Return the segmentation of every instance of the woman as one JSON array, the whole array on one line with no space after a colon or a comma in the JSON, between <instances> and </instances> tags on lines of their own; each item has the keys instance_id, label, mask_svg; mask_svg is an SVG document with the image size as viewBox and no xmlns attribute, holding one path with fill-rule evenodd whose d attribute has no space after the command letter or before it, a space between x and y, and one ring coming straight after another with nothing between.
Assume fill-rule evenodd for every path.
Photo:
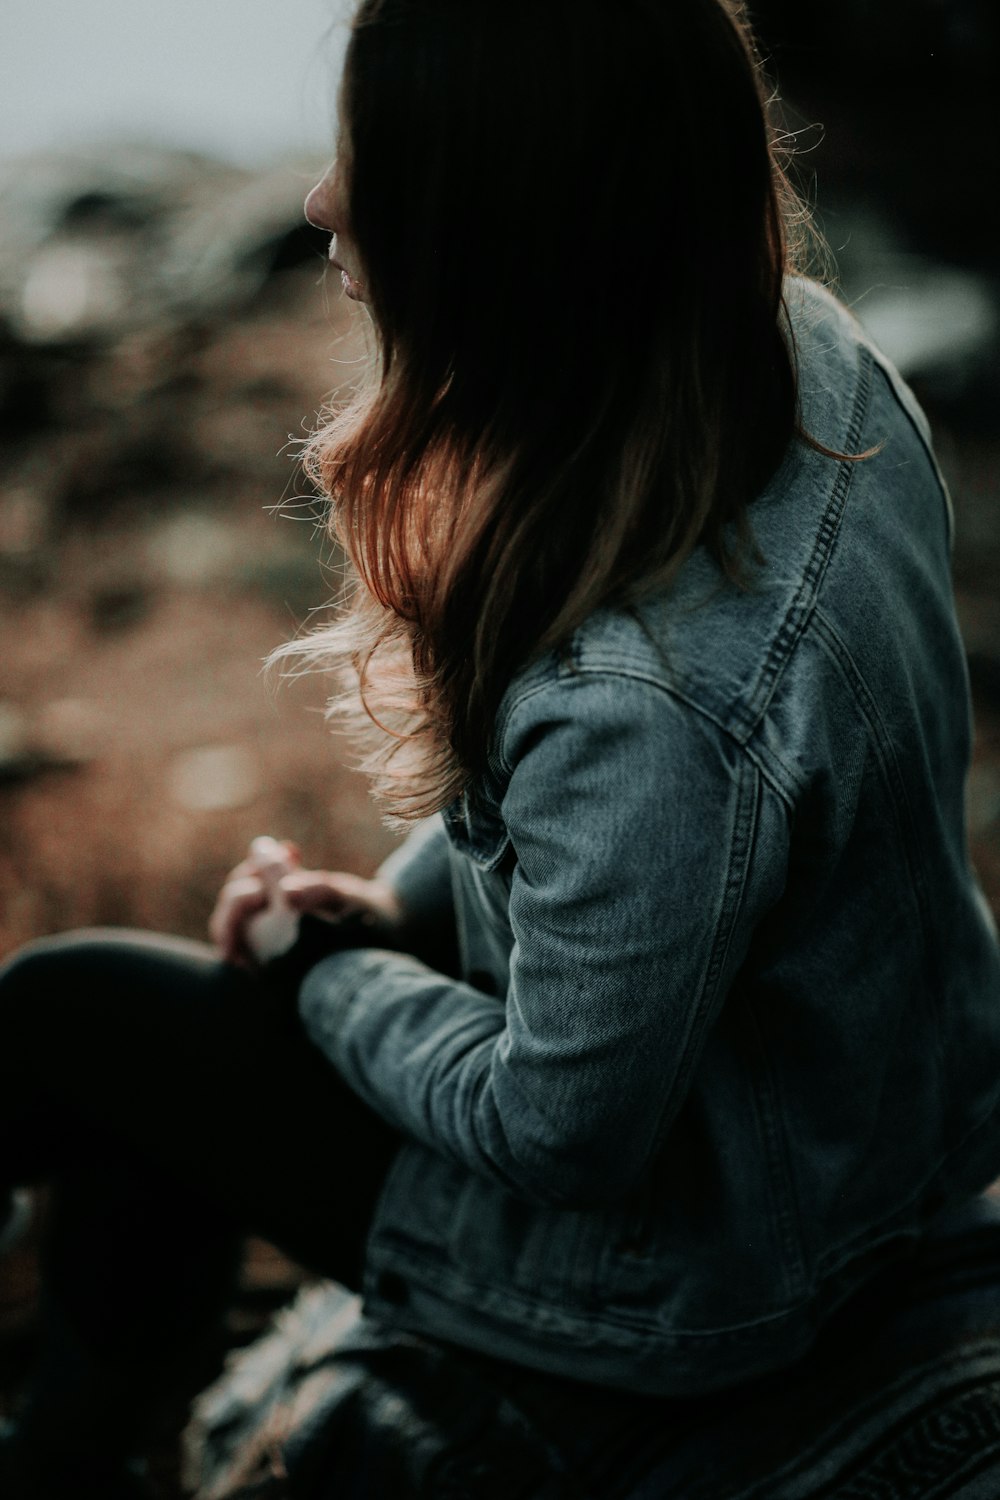
<instances>
[{"instance_id":1,"label":"woman","mask_svg":"<svg viewBox=\"0 0 1000 1500\"><path fill-rule=\"evenodd\" d=\"M949 582L950 515L922 416L904 385L833 298L795 273L798 208L780 171L747 25L732 0L545 1L362 0L347 53L338 163L307 200L351 297L366 302L379 347L370 387L316 435L310 454L358 582L341 622L286 649L357 669L336 707L366 738L373 789L398 823L425 820L374 882L298 870L282 881L287 901L313 918L283 958L254 967L252 918L268 903L261 865L250 858L228 880L211 923L217 950L124 933L46 939L13 962L0 985L0 1179L55 1176L62 1186L49 1261L50 1357L18 1437L21 1469L39 1487L46 1441L95 1432L107 1458L124 1451L154 1386L134 1362L180 1365L220 1305L239 1228L261 1231L311 1265L364 1289L368 1311L406 1328L562 1379L670 1397L718 1389L794 1362L838 1304L1000 1171L1000 956L964 843L963 794L969 755L968 689ZM202 1222L197 1265L184 1259L194 1212Z\"/></svg>"}]
</instances>

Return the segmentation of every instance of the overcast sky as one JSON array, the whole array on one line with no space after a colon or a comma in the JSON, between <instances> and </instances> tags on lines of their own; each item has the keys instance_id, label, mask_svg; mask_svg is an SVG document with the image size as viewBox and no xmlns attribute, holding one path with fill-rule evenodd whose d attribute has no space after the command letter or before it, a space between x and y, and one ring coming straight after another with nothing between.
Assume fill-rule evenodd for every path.
<instances>
[{"instance_id":1,"label":"overcast sky","mask_svg":"<svg viewBox=\"0 0 1000 1500\"><path fill-rule=\"evenodd\" d=\"M341 0L0 0L0 153L6 155L72 143L124 137L206 150L249 165L288 151L326 152L332 140L331 110L344 29L335 25L350 7Z\"/></svg>"}]
</instances>

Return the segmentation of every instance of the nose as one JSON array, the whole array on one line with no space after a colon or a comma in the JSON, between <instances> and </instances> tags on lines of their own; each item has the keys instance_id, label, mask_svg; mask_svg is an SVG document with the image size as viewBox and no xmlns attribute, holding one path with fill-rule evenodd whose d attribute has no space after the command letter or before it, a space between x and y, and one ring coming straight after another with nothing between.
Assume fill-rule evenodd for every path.
<instances>
[{"instance_id":1,"label":"nose","mask_svg":"<svg viewBox=\"0 0 1000 1500\"><path fill-rule=\"evenodd\" d=\"M335 169L331 168L311 190L305 200L304 211L307 221L316 227L333 234L338 232L335 207L336 199Z\"/></svg>"}]
</instances>

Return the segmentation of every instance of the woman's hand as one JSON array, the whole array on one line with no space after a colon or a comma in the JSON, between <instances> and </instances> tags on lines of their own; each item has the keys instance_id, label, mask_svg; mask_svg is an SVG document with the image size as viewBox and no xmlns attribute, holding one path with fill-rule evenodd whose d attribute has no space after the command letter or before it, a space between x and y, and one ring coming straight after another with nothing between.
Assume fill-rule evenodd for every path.
<instances>
[{"instance_id":1,"label":"woman's hand","mask_svg":"<svg viewBox=\"0 0 1000 1500\"><path fill-rule=\"evenodd\" d=\"M381 933L388 939L402 924L402 912L393 889L384 881L364 879L349 873L296 868L280 880L279 889L294 911L308 913L336 924L346 918L359 916L373 927L373 941L377 942ZM261 873L261 863L251 854L226 876L209 923L210 935L224 960L246 968L255 968L256 963L247 940L247 927L252 917L267 906L268 899ZM297 867L300 863L299 851L293 844L284 841L290 860Z\"/></svg>"}]
</instances>

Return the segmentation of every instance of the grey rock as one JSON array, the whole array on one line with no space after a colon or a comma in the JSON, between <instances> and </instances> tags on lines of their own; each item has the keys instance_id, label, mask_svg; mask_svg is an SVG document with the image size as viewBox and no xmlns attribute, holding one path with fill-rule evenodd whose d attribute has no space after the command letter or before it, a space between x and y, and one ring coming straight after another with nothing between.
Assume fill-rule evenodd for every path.
<instances>
[{"instance_id":1,"label":"grey rock","mask_svg":"<svg viewBox=\"0 0 1000 1500\"><path fill-rule=\"evenodd\" d=\"M106 149L30 156L0 164L0 315L15 343L46 346L97 343L166 315L174 319L233 309L251 300L278 270L314 255L320 267L324 238L305 224L301 204L322 165L277 168L255 174L189 153L121 144Z\"/></svg>"}]
</instances>

